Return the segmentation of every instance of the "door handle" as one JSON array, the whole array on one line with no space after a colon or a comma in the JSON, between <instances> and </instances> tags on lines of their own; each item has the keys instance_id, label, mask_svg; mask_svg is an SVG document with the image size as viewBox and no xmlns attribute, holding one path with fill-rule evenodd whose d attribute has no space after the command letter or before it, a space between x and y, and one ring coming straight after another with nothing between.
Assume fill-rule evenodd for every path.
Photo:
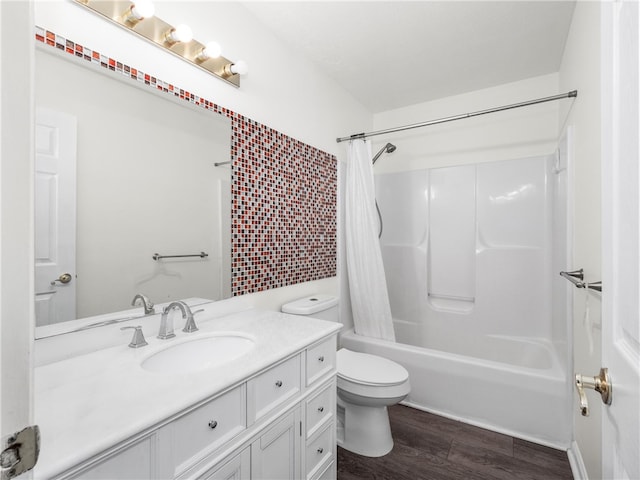
<instances>
[{"instance_id":1,"label":"door handle","mask_svg":"<svg viewBox=\"0 0 640 480\"><path fill-rule=\"evenodd\" d=\"M588 401L584 389L589 388L593 389L601 395L602 402L607 405L611 405L612 401L612 385L610 376L607 368L601 368L599 374L599 375L591 377L579 374L575 374L575 384L579 394L580 400L580 411L583 416L589 416L589 412Z\"/></svg>"},{"instance_id":2,"label":"door handle","mask_svg":"<svg viewBox=\"0 0 640 480\"><path fill-rule=\"evenodd\" d=\"M50 283L52 286L56 284L56 282L60 282L62 284L66 284L70 283L72 279L72 275L68 273L62 273L58 278L54 280Z\"/></svg>"}]
</instances>

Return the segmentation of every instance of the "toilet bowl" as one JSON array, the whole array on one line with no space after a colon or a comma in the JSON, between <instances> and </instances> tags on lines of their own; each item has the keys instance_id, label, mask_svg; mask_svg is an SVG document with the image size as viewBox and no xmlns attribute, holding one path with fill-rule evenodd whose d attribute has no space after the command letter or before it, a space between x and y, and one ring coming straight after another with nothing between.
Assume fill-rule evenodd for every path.
<instances>
[{"instance_id":1,"label":"toilet bowl","mask_svg":"<svg viewBox=\"0 0 640 480\"><path fill-rule=\"evenodd\" d=\"M343 435L338 435L338 444L344 448L355 453L372 457L382 456L390 452L393 447L393 441L389 423L387 407L398 403L404 399L410 391L409 375L405 368L392 361L378 356L351 351L343 348L337 351L337 385L339 426L344 429Z\"/></svg>"},{"instance_id":2,"label":"toilet bowl","mask_svg":"<svg viewBox=\"0 0 640 480\"><path fill-rule=\"evenodd\" d=\"M378 457L389 453L394 446L390 428L387 407L402 401L410 391L409 375L406 369L393 361L374 355L352 351L343 348L338 350L336 357L337 377L337 411L338 415L337 436L338 445L354 453L371 457ZM327 295L313 295L282 305L282 312L297 315L306 315L338 322L338 298Z\"/></svg>"}]
</instances>

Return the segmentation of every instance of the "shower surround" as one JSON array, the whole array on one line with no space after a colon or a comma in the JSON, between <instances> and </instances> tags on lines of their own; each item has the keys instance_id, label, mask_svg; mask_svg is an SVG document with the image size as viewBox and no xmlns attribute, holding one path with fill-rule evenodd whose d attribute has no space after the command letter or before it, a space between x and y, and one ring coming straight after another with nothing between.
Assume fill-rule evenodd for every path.
<instances>
[{"instance_id":1,"label":"shower surround","mask_svg":"<svg viewBox=\"0 0 640 480\"><path fill-rule=\"evenodd\" d=\"M571 384L568 379L567 287L557 273L566 267L566 157L554 154L549 156L376 175L377 198L384 223L381 245L397 343L376 341L349 332L342 337L342 346L382 355L402 364L411 374L412 391L405 403L561 449L569 445Z\"/></svg>"}]
</instances>

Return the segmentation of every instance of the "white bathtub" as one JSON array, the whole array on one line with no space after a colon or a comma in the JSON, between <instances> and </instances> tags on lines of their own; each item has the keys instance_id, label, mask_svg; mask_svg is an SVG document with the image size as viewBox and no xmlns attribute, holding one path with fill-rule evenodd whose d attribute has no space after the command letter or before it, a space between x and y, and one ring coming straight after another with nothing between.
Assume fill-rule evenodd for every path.
<instances>
[{"instance_id":1,"label":"white bathtub","mask_svg":"<svg viewBox=\"0 0 640 480\"><path fill-rule=\"evenodd\" d=\"M556 448L565 449L569 447L571 434L571 419L570 406L567 401L571 386L552 346L535 340L501 337L488 337L477 341L483 345L476 350L483 353L484 358L467 356L374 339L357 335L351 330L341 334L341 346L356 351L374 354L390 359L404 366L410 374L411 392L403 403L414 407L495 431Z\"/></svg>"}]
</instances>

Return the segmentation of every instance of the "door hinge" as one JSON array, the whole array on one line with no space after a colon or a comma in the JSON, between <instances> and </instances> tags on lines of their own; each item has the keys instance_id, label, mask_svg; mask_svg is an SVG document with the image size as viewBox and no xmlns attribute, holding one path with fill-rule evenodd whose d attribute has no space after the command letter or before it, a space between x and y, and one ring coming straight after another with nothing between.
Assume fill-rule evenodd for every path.
<instances>
[{"instance_id":1,"label":"door hinge","mask_svg":"<svg viewBox=\"0 0 640 480\"><path fill-rule=\"evenodd\" d=\"M0 454L0 480L6 480L12 479L33 468L37 462L39 456L40 446L40 434L38 425L27 427L20 431L2 438L2 451Z\"/></svg>"},{"instance_id":2,"label":"door hinge","mask_svg":"<svg viewBox=\"0 0 640 480\"><path fill-rule=\"evenodd\" d=\"M302 436L302 421L299 422L299 428L301 438Z\"/></svg>"}]
</instances>

